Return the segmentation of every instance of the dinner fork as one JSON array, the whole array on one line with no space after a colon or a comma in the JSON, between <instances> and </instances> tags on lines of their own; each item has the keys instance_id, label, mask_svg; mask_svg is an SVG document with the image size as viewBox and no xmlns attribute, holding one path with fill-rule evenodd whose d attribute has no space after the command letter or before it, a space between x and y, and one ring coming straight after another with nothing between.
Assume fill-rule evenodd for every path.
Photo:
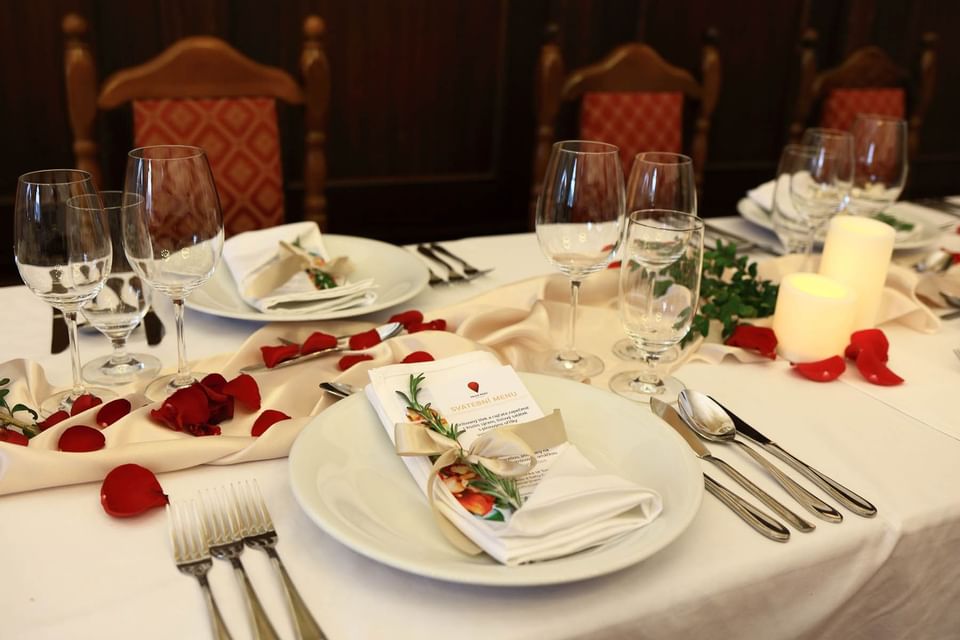
<instances>
[{"instance_id":1,"label":"dinner fork","mask_svg":"<svg viewBox=\"0 0 960 640\"><path fill-rule=\"evenodd\" d=\"M441 258L428 247L422 244L417 246L417 251L445 268L447 272L447 277L446 279L448 283L461 282L466 281L468 278L458 272L448 263Z\"/></svg>"},{"instance_id":2,"label":"dinner fork","mask_svg":"<svg viewBox=\"0 0 960 640\"><path fill-rule=\"evenodd\" d=\"M168 504L166 508L174 560L180 572L196 577L202 588L212 627L214 637L218 640L232 640L215 600L206 576L212 567L212 561L205 540L206 536L202 531L203 523L197 516L194 504L192 502L187 505L176 505Z\"/></svg>"},{"instance_id":3,"label":"dinner fork","mask_svg":"<svg viewBox=\"0 0 960 640\"><path fill-rule=\"evenodd\" d=\"M267 616L240 559L244 547L236 510L227 498L225 489L221 488L216 492L207 492L201 498L203 524L202 529L209 552L215 558L229 561L233 567L236 576L244 590L245 598L255 640L278 640L279 637Z\"/></svg>"},{"instance_id":4,"label":"dinner fork","mask_svg":"<svg viewBox=\"0 0 960 640\"><path fill-rule=\"evenodd\" d=\"M479 269L471 265L442 246L436 243L430 243L429 248L435 252L440 253L457 262L462 266L464 275L469 276L479 276L493 271L493 268L483 269Z\"/></svg>"},{"instance_id":5,"label":"dinner fork","mask_svg":"<svg viewBox=\"0 0 960 640\"><path fill-rule=\"evenodd\" d=\"M278 537L257 482L253 480L231 487L243 540L248 547L264 551L270 559L281 580L293 618L296 637L300 640L326 640L325 635L305 604L275 549Z\"/></svg>"}]
</instances>

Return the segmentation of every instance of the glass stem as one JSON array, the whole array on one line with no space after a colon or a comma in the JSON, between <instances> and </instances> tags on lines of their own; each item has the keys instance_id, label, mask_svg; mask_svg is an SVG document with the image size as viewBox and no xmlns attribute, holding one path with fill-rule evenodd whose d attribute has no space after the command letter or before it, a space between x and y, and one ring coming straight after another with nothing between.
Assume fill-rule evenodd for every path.
<instances>
[{"instance_id":1,"label":"glass stem","mask_svg":"<svg viewBox=\"0 0 960 640\"><path fill-rule=\"evenodd\" d=\"M63 315L67 325L71 356L72 374L72 387L69 398L74 399L85 393L81 371L81 363L78 343L77 312L64 310Z\"/></svg>"},{"instance_id":2,"label":"glass stem","mask_svg":"<svg viewBox=\"0 0 960 640\"><path fill-rule=\"evenodd\" d=\"M804 249L804 271L811 272L813 271L814 261L813 248L818 232L820 226L817 224L811 224L811 227L807 237Z\"/></svg>"},{"instance_id":3,"label":"glass stem","mask_svg":"<svg viewBox=\"0 0 960 640\"><path fill-rule=\"evenodd\" d=\"M122 365L130 363L131 358L126 350L126 336L119 338L111 338L113 353L110 360L110 365Z\"/></svg>"},{"instance_id":4,"label":"glass stem","mask_svg":"<svg viewBox=\"0 0 960 640\"><path fill-rule=\"evenodd\" d=\"M571 306L568 329L567 345L560 357L563 360L574 362L578 361L580 357L576 350L576 324L579 294L579 290L582 283L577 279L571 279Z\"/></svg>"},{"instance_id":5,"label":"glass stem","mask_svg":"<svg viewBox=\"0 0 960 640\"><path fill-rule=\"evenodd\" d=\"M177 388L188 386L193 383L193 377L190 372L187 359L183 326L183 322L185 307L184 308L185 299L176 297L173 301L176 334L177 338L178 368L177 373L170 385Z\"/></svg>"}]
</instances>

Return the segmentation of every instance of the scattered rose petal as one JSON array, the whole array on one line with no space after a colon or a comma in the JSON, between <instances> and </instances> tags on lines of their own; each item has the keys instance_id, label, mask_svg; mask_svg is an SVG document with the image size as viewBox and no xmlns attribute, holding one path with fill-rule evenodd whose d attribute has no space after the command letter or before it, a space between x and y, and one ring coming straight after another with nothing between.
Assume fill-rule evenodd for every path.
<instances>
[{"instance_id":1,"label":"scattered rose petal","mask_svg":"<svg viewBox=\"0 0 960 640\"><path fill-rule=\"evenodd\" d=\"M855 361L863 350L871 350L883 363L888 361L889 342L882 330L873 328L857 331L850 335L850 342L845 351L845 357Z\"/></svg>"},{"instance_id":2,"label":"scattered rose petal","mask_svg":"<svg viewBox=\"0 0 960 640\"><path fill-rule=\"evenodd\" d=\"M280 411L271 409L266 409L257 418L251 430L251 436L258 437L274 424L280 421L290 419L290 416Z\"/></svg>"},{"instance_id":3,"label":"scattered rose petal","mask_svg":"<svg viewBox=\"0 0 960 640\"><path fill-rule=\"evenodd\" d=\"M135 464L123 464L111 470L103 480L100 491L102 508L110 515L116 517L130 517L138 515L156 507L162 507L169 502L156 477L150 470Z\"/></svg>"},{"instance_id":4,"label":"scattered rose petal","mask_svg":"<svg viewBox=\"0 0 960 640\"><path fill-rule=\"evenodd\" d=\"M759 327L747 324L740 324L735 327L732 335L725 341L725 345L738 347L755 352L762 356L772 359L776 359L776 348L778 341L772 329L764 327Z\"/></svg>"},{"instance_id":5,"label":"scattered rose petal","mask_svg":"<svg viewBox=\"0 0 960 640\"><path fill-rule=\"evenodd\" d=\"M352 350L363 350L374 346L380 343L381 339L379 333L374 329L373 329L349 337L349 348Z\"/></svg>"},{"instance_id":6,"label":"scattered rose petal","mask_svg":"<svg viewBox=\"0 0 960 640\"><path fill-rule=\"evenodd\" d=\"M209 424L210 410L207 393L201 385L196 384L178 390L166 399L158 409L151 410L150 414L151 418L175 431L183 431L196 436L203 435L219 435L220 431L219 427Z\"/></svg>"},{"instance_id":7,"label":"scattered rose petal","mask_svg":"<svg viewBox=\"0 0 960 640\"><path fill-rule=\"evenodd\" d=\"M417 310L409 310L394 315L389 318L388 322L398 322L407 328L411 325L420 324L423 322L423 313Z\"/></svg>"},{"instance_id":8,"label":"scattered rose petal","mask_svg":"<svg viewBox=\"0 0 960 640\"><path fill-rule=\"evenodd\" d=\"M76 425L68 428L61 435L58 441L58 450L65 452L86 452L100 450L105 446L105 438L102 432L98 429L83 425Z\"/></svg>"},{"instance_id":9,"label":"scattered rose petal","mask_svg":"<svg viewBox=\"0 0 960 640\"><path fill-rule=\"evenodd\" d=\"M828 382L834 380L844 372L846 367L844 360L839 356L834 356L820 361L805 363L797 363L793 364L794 369L805 378L818 382Z\"/></svg>"},{"instance_id":10,"label":"scattered rose petal","mask_svg":"<svg viewBox=\"0 0 960 640\"><path fill-rule=\"evenodd\" d=\"M609 269L614 269L621 268L622 264L622 261L618 260L609 263L607 267Z\"/></svg>"},{"instance_id":11,"label":"scattered rose petal","mask_svg":"<svg viewBox=\"0 0 960 640\"><path fill-rule=\"evenodd\" d=\"M91 394L84 394L77 397L72 403L71 408L70 415L74 416L86 410L102 403L102 400L98 397Z\"/></svg>"},{"instance_id":12,"label":"scattered rose petal","mask_svg":"<svg viewBox=\"0 0 960 640\"><path fill-rule=\"evenodd\" d=\"M407 327L408 333L414 333L429 330L444 331L446 328L446 321L442 319L436 319L429 322L416 324Z\"/></svg>"},{"instance_id":13,"label":"scattered rose petal","mask_svg":"<svg viewBox=\"0 0 960 640\"><path fill-rule=\"evenodd\" d=\"M297 345L281 345L279 346L264 346L260 348L264 364L269 368L275 367L277 364L295 357L299 354L301 348Z\"/></svg>"},{"instance_id":14,"label":"scattered rose petal","mask_svg":"<svg viewBox=\"0 0 960 640\"><path fill-rule=\"evenodd\" d=\"M224 421L232 418L234 414L234 397L226 392L227 384L224 378L218 374L216 374L220 379L224 381L222 386L218 380L214 379L214 383L220 387L218 388L208 386L202 382L197 385L207 397L209 416L207 420L209 424L219 424Z\"/></svg>"},{"instance_id":15,"label":"scattered rose petal","mask_svg":"<svg viewBox=\"0 0 960 640\"><path fill-rule=\"evenodd\" d=\"M335 348L337 345L337 337L319 331L311 334L303 344L300 349L300 353L305 355L327 349Z\"/></svg>"},{"instance_id":16,"label":"scattered rose petal","mask_svg":"<svg viewBox=\"0 0 960 640\"><path fill-rule=\"evenodd\" d=\"M29 440L27 436L15 430L4 428L0 428L0 441L23 446L28 446Z\"/></svg>"},{"instance_id":17,"label":"scattered rose petal","mask_svg":"<svg viewBox=\"0 0 960 640\"><path fill-rule=\"evenodd\" d=\"M341 371L345 371L356 364L363 361L373 360L373 356L366 354L352 354L341 357L338 362L337 366Z\"/></svg>"},{"instance_id":18,"label":"scattered rose petal","mask_svg":"<svg viewBox=\"0 0 960 640\"><path fill-rule=\"evenodd\" d=\"M416 351L409 354L404 358L403 357L402 363L410 363L425 362L434 361L435 359L431 354L425 351Z\"/></svg>"},{"instance_id":19,"label":"scattered rose petal","mask_svg":"<svg viewBox=\"0 0 960 640\"><path fill-rule=\"evenodd\" d=\"M129 400L122 398L118 398L107 403L99 410L96 416L96 423L101 427L108 427L121 418L127 415L131 410L132 406Z\"/></svg>"},{"instance_id":20,"label":"scattered rose petal","mask_svg":"<svg viewBox=\"0 0 960 640\"><path fill-rule=\"evenodd\" d=\"M218 391L222 391L227 382L224 376L219 373L209 373L199 382L205 387Z\"/></svg>"},{"instance_id":21,"label":"scattered rose petal","mask_svg":"<svg viewBox=\"0 0 960 640\"><path fill-rule=\"evenodd\" d=\"M869 349L864 349L857 355L856 364L858 370L867 381L873 384L883 386L893 386L898 385L904 382L902 378L889 369L884 360L875 352Z\"/></svg>"},{"instance_id":22,"label":"scattered rose petal","mask_svg":"<svg viewBox=\"0 0 960 640\"><path fill-rule=\"evenodd\" d=\"M63 410L59 410L52 414L42 421L37 424L38 428L43 431L70 417L69 413Z\"/></svg>"},{"instance_id":23,"label":"scattered rose petal","mask_svg":"<svg viewBox=\"0 0 960 640\"><path fill-rule=\"evenodd\" d=\"M259 388L255 379L248 374L243 374L239 375L235 378L227 383L223 390L225 394L232 396L239 402L241 406L249 411L256 411L260 409L261 403L261 397Z\"/></svg>"}]
</instances>

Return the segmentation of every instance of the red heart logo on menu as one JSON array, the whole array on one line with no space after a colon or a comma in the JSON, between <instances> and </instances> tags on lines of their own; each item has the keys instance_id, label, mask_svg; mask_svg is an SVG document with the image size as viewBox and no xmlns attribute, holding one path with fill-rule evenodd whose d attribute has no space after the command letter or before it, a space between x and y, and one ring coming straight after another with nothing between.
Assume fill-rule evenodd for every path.
<instances>
[{"instance_id":1,"label":"red heart logo on menu","mask_svg":"<svg viewBox=\"0 0 960 640\"><path fill-rule=\"evenodd\" d=\"M476 393L479 392L480 384L474 381L470 381L472 382L468 382L467 387Z\"/></svg>"}]
</instances>

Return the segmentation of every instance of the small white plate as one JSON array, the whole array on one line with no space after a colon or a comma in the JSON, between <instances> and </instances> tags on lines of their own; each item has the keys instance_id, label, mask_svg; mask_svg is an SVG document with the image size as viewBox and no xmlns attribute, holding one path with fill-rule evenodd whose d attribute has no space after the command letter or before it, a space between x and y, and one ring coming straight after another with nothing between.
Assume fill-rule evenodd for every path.
<instances>
[{"instance_id":1,"label":"small white plate","mask_svg":"<svg viewBox=\"0 0 960 640\"><path fill-rule=\"evenodd\" d=\"M288 321L293 322L344 318L375 312L404 302L414 297L426 287L429 279L429 272L423 263L409 252L394 245L366 238L331 234L323 234L323 242L330 255L348 255L355 266L351 280L375 279L377 298L372 304L333 311L321 311L299 314L262 312L249 305L242 299L226 264L222 261L209 281L187 298L186 305L191 309L223 317L264 322Z\"/></svg>"},{"instance_id":2,"label":"small white plate","mask_svg":"<svg viewBox=\"0 0 960 640\"><path fill-rule=\"evenodd\" d=\"M424 496L397 455L364 393L343 399L317 416L299 435L289 454L290 477L294 495L306 514L333 538L362 555L404 571L441 580L481 585L526 586L573 582L613 572L639 562L667 546L687 528L699 509L703 492L702 470L691 449L673 430L651 413L647 405L638 405L604 390L555 377L520 373L522 379L544 412L561 409L569 438L594 465L659 492L665 508L660 516L647 526L600 547L548 561L512 567L499 564L487 556L467 556L455 550L439 533Z\"/></svg>"}]
</instances>

